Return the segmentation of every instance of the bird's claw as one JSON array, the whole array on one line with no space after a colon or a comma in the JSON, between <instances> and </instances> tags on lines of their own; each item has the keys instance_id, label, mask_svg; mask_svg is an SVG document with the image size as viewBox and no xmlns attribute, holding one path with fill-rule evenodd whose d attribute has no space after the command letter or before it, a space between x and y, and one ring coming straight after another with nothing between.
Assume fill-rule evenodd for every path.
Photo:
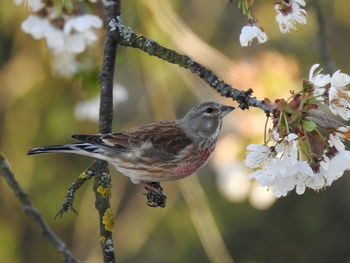
<instances>
[{"instance_id":1,"label":"bird's claw","mask_svg":"<svg viewBox=\"0 0 350 263\"><path fill-rule=\"evenodd\" d=\"M151 207L159 207L157 206L164 208L166 204L166 202L167 196L163 193L163 189L158 182L152 182L147 184L152 187L147 188L146 186L145 188L147 191L146 195L147 197L147 202L146 204Z\"/></svg>"}]
</instances>

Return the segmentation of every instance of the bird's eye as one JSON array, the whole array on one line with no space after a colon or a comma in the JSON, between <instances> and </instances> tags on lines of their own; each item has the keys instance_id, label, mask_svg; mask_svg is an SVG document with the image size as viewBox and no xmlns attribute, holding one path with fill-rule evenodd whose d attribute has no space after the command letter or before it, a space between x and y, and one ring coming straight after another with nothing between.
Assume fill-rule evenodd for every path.
<instances>
[{"instance_id":1,"label":"bird's eye","mask_svg":"<svg viewBox=\"0 0 350 263\"><path fill-rule=\"evenodd\" d=\"M206 109L206 113L212 113L213 112L213 108L211 107L210 107Z\"/></svg>"}]
</instances>

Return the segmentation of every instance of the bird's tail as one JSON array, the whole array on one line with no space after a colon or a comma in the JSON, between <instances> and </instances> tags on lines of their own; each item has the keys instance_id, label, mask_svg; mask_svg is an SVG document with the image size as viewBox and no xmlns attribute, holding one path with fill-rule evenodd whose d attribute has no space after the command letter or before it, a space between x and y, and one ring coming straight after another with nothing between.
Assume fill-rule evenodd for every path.
<instances>
[{"instance_id":1,"label":"bird's tail","mask_svg":"<svg viewBox=\"0 0 350 263\"><path fill-rule=\"evenodd\" d=\"M29 150L27 154L30 155L40 154L45 153L74 153L84 155L88 155L93 156L102 152L102 149L95 145L88 143L82 142L84 143L77 143L62 145L47 146L39 147L34 148Z\"/></svg>"}]
</instances>

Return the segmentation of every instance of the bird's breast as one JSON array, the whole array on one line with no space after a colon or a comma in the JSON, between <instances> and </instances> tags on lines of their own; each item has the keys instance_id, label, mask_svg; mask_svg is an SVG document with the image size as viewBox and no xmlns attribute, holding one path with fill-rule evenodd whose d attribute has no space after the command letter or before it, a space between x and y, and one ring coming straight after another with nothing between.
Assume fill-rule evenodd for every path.
<instances>
[{"instance_id":1,"label":"bird's breast","mask_svg":"<svg viewBox=\"0 0 350 263\"><path fill-rule=\"evenodd\" d=\"M200 154L184 164L172 169L171 174L169 179L172 180L183 178L190 175L200 168L201 167L206 164L209 159L215 148L210 148L212 149L207 149L200 152Z\"/></svg>"}]
</instances>

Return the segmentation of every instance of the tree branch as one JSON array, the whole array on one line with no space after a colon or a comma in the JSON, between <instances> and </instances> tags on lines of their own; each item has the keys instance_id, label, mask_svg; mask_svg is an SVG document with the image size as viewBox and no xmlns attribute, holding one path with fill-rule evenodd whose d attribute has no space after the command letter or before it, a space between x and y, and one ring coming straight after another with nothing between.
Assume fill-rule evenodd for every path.
<instances>
[{"instance_id":1,"label":"tree branch","mask_svg":"<svg viewBox=\"0 0 350 263\"><path fill-rule=\"evenodd\" d=\"M97 159L89 170L94 174L94 186L93 186L96 198L95 206L98 211L99 215L100 233L100 239L99 239L102 249L103 256L104 262L113 263L116 261L115 258L114 248L112 236L112 232L114 227L114 217L110 207L110 203L109 200L111 196L111 178L109 172L107 162L103 161Z\"/></svg>"},{"instance_id":2,"label":"tree branch","mask_svg":"<svg viewBox=\"0 0 350 263\"><path fill-rule=\"evenodd\" d=\"M6 159L0 154L0 175L4 177L8 184L12 189L14 191L15 195L20 202L24 211L26 215L34 221L36 225L39 229L41 233L49 239L53 245L61 254L65 263L75 263L79 262L71 253L64 242L60 240L44 221L41 216L39 212L34 208L31 202L28 197L27 193L21 188L10 169L9 165Z\"/></svg>"},{"instance_id":3,"label":"tree branch","mask_svg":"<svg viewBox=\"0 0 350 263\"><path fill-rule=\"evenodd\" d=\"M318 28L319 26L318 35L319 47L323 63L325 66L327 72L332 73L336 71L336 69L335 65L330 56L328 42L326 28L326 24L323 12L320 5L320 2L321 1L317 0L312 2L315 8L317 16Z\"/></svg>"},{"instance_id":4,"label":"tree branch","mask_svg":"<svg viewBox=\"0 0 350 263\"><path fill-rule=\"evenodd\" d=\"M94 190L96 198L95 206L99 213L100 231L100 241L104 258L104 262L115 262L115 257L112 234L114 223L113 213L111 213L109 198L110 198L111 178L109 174L108 165L106 161L97 160L89 170L93 171L95 177L94 186ZM99 132L103 134L112 132L113 112L113 87L115 63L117 51L118 39L114 37L108 25L107 27L102 68L99 78L100 84L100 101L99 124ZM107 17L107 23L109 24L114 17L120 16L121 8L121 0L107 0L105 3L105 10Z\"/></svg>"},{"instance_id":5,"label":"tree branch","mask_svg":"<svg viewBox=\"0 0 350 263\"><path fill-rule=\"evenodd\" d=\"M99 124L99 129L100 133L110 133L112 129L113 113L113 89L114 75L115 61L117 52L118 38L115 38L110 30L109 26L107 26L106 37L105 39L103 60L101 72L99 78L101 90L100 91L100 101ZM109 0L105 2L105 10L107 17L107 23L115 17L120 16L121 6L121 0Z\"/></svg>"},{"instance_id":6,"label":"tree branch","mask_svg":"<svg viewBox=\"0 0 350 263\"><path fill-rule=\"evenodd\" d=\"M109 25L114 37L119 39L119 44L125 46L137 48L149 54L149 55L158 57L170 63L176 64L184 68L188 69L193 73L197 75L223 96L231 98L239 103L239 107L243 110L249 108L249 106L261 108L263 110L267 113L271 113L272 109L265 105L264 102L250 96L253 92L251 89L247 91L243 91L235 89L231 85L226 83L214 74L212 71L198 63L188 56L180 54L174 50L169 49L158 44L155 40L135 34L131 28L122 24L121 16L117 16L110 21Z\"/></svg>"},{"instance_id":7,"label":"tree branch","mask_svg":"<svg viewBox=\"0 0 350 263\"><path fill-rule=\"evenodd\" d=\"M55 220L59 215L60 219L66 211L67 212L70 208L74 213L78 214L78 212L74 209L73 204L75 196L75 192L80 189L83 184L93 176L93 172L89 169L80 174L78 178L73 182L67 191L67 193L61 208L57 214L56 213Z\"/></svg>"}]
</instances>

